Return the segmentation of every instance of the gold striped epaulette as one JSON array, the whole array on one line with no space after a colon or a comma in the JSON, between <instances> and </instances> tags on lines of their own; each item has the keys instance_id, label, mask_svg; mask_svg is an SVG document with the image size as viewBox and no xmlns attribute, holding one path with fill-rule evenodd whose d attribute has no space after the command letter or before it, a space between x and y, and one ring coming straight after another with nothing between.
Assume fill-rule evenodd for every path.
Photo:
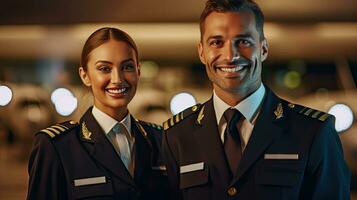
<instances>
[{"instance_id":1,"label":"gold striped epaulette","mask_svg":"<svg viewBox=\"0 0 357 200\"><path fill-rule=\"evenodd\" d=\"M330 114L317 110L310 108L299 105L294 104L290 103L288 103L288 107L292 109L296 112L303 115L316 119L320 120L321 121L325 121L330 115Z\"/></svg>"},{"instance_id":2,"label":"gold striped epaulette","mask_svg":"<svg viewBox=\"0 0 357 200\"><path fill-rule=\"evenodd\" d=\"M66 122L58 124L53 125L38 132L38 133L42 133L47 135L52 138L54 138L61 134L66 132L66 131L71 129L77 126L78 124L77 122L73 121L66 121Z\"/></svg>"},{"instance_id":3,"label":"gold striped epaulette","mask_svg":"<svg viewBox=\"0 0 357 200\"><path fill-rule=\"evenodd\" d=\"M166 130L172 127L188 116L200 110L201 104L198 104L196 105L186 109L183 111L173 116L165 122L164 121L163 126L164 130Z\"/></svg>"},{"instance_id":4,"label":"gold striped epaulette","mask_svg":"<svg viewBox=\"0 0 357 200\"><path fill-rule=\"evenodd\" d=\"M143 121L139 121L142 123L146 125L156 129L160 131L164 130L163 129L163 127L159 125L152 123Z\"/></svg>"}]
</instances>

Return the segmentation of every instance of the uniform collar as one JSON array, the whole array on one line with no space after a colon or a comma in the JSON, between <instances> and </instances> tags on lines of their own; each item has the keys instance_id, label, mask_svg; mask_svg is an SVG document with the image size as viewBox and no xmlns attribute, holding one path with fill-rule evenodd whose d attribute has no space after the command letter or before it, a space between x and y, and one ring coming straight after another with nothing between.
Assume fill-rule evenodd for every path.
<instances>
[{"instance_id":1,"label":"uniform collar","mask_svg":"<svg viewBox=\"0 0 357 200\"><path fill-rule=\"evenodd\" d=\"M249 122L253 124L253 122L256 116L263 101L266 90L262 82L260 86L257 90L237 104L237 105L233 107L238 110ZM230 105L226 104L223 100L219 98L215 92L214 90L213 93L213 100L214 108L216 115L217 125L220 121L225 111L226 110L231 107Z\"/></svg>"},{"instance_id":2,"label":"uniform collar","mask_svg":"<svg viewBox=\"0 0 357 200\"><path fill-rule=\"evenodd\" d=\"M108 115L99 109L95 106L93 106L92 111L92 113L94 117L100 126L103 130L105 134L108 134L117 123L122 123L126 128L129 134L131 134L131 120L129 112L127 114L124 118L124 119L119 122Z\"/></svg>"}]
</instances>

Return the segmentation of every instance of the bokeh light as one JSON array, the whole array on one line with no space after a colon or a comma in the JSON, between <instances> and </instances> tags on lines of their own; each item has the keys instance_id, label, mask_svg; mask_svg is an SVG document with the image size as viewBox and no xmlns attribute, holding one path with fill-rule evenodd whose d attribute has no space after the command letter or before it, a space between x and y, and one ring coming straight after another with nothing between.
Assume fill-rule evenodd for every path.
<instances>
[{"instance_id":1,"label":"bokeh light","mask_svg":"<svg viewBox=\"0 0 357 200\"><path fill-rule=\"evenodd\" d=\"M194 97L194 96L189 93L185 92L181 92L173 96L170 102L170 109L172 114L175 115L188 108L192 106L196 105L196 101Z\"/></svg>"},{"instance_id":2,"label":"bokeh light","mask_svg":"<svg viewBox=\"0 0 357 200\"><path fill-rule=\"evenodd\" d=\"M56 111L61 115L64 116L68 116L74 112L76 110L77 106L77 98L73 95L71 91L65 88L59 88L55 90L54 90L51 95L51 100L52 102L55 106Z\"/></svg>"},{"instance_id":3,"label":"bokeh light","mask_svg":"<svg viewBox=\"0 0 357 200\"><path fill-rule=\"evenodd\" d=\"M12 99L13 95L12 91L9 87L5 86L0 86L0 106L5 106L9 104Z\"/></svg>"},{"instance_id":4,"label":"bokeh light","mask_svg":"<svg viewBox=\"0 0 357 200\"><path fill-rule=\"evenodd\" d=\"M159 71L159 67L157 63L152 61L143 61L141 64L141 69L140 67L141 73L141 78L152 78L156 77Z\"/></svg>"},{"instance_id":5,"label":"bokeh light","mask_svg":"<svg viewBox=\"0 0 357 200\"><path fill-rule=\"evenodd\" d=\"M54 90L51 95L51 100L53 104L57 104L55 103L64 96L73 96L72 92L69 90L65 88L58 88Z\"/></svg>"},{"instance_id":6,"label":"bokeh light","mask_svg":"<svg viewBox=\"0 0 357 200\"><path fill-rule=\"evenodd\" d=\"M300 86L301 82L301 76L298 72L294 71L289 71L289 72L285 74L284 79L284 84L287 88L292 89L294 89Z\"/></svg>"},{"instance_id":7,"label":"bokeh light","mask_svg":"<svg viewBox=\"0 0 357 200\"><path fill-rule=\"evenodd\" d=\"M345 131L351 127L353 123L354 118L353 113L350 107L344 104L337 104L333 106L332 106L328 112L328 113L333 115L336 117L335 128L337 132L340 132Z\"/></svg>"}]
</instances>

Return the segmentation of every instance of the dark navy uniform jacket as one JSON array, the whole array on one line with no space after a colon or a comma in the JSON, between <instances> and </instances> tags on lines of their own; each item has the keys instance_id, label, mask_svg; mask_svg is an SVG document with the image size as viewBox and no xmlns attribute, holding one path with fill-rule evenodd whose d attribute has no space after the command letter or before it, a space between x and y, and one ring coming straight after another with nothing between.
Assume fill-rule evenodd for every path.
<instances>
[{"instance_id":1,"label":"dark navy uniform jacket","mask_svg":"<svg viewBox=\"0 0 357 200\"><path fill-rule=\"evenodd\" d=\"M212 98L203 104L195 106L173 117L164 123L165 135L163 142L163 150L172 194L171 199L197 200L223 200L227 199L248 200L268 199L275 200L318 200L341 200L350 198L350 172L345 162L340 141L334 127L334 117L322 112L287 102L277 97L267 86L267 91L258 117L251 136L242 156L237 175L230 180L229 167L226 160L224 149L219 135Z\"/></svg>"},{"instance_id":2,"label":"dark navy uniform jacket","mask_svg":"<svg viewBox=\"0 0 357 200\"><path fill-rule=\"evenodd\" d=\"M69 122L55 125L41 131L35 137L34 146L29 161L29 167L28 167L30 178L27 199L40 200L44 199L49 200L84 199L113 199L126 200L167 199L168 191L167 177L163 173L163 169L161 159L159 155L161 143L162 133L159 126L135 120L132 116L132 131L135 137L135 164L134 179L130 174L123 163L110 142L107 138L92 114L90 108L83 116L79 123Z\"/></svg>"}]
</instances>

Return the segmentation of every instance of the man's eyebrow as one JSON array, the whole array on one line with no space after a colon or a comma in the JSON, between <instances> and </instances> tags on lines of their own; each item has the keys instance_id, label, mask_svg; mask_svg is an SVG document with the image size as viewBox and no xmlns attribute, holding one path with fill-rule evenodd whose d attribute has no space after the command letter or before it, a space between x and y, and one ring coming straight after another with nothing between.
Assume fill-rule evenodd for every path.
<instances>
[{"instance_id":1,"label":"man's eyebrow","mask_svg":"<svg viewBox=\"0 0 357 200\"><path fill-rule=\"evenodd\" d=\"M245 34L239 34L234 37L236 38L252 38L253 37L252 34L248 33L243 33Z\"/></svg>"},{"instance_id":2,"label":"man's eyebrow","mask_svg":"<svg viewBox=\"0 0 357 200\"><path fill-rule=\"evenodd\" d=\"M212 39L220 39L223 37L219 35L212 35L214 36L210 36L206 39L206 43L207 42Z\"/></svg>"},{"instance_id":3,"label":"man's eyebrow","mask_svg":"<svg viewBox=\"0 0 357 200\"><path fill-rule=\"evenodd\" d=\"M244 33L242 34L238 34L235 36L233 37L236 38L251 38L253 37L252 34L248 33ZM219 39L224 38L220 35L211 35L213 36L209 36L206 40L206 42L209 42L209 40L214 39Z\"/></svg>"}]
</instances>

